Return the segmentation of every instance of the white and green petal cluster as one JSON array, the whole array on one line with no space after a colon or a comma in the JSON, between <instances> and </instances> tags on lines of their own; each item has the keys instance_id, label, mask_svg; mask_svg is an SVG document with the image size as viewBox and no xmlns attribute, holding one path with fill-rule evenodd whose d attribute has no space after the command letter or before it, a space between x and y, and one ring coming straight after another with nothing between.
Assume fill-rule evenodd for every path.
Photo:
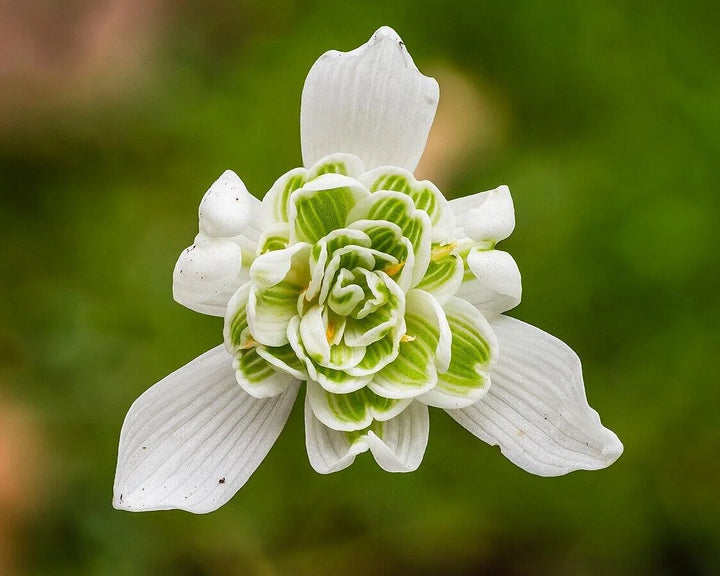
<instances>
[{"instance_id":1,"label":"white and green petal cluster","mask_svg":"<svg viewBox=\"0 0 720 576\"><path fill-rule=\"evenodd\" d=\"M263 201L260 240L247 282L230 298L225 317L225 344L233 356L238 384L249 394L262 399L283 393L296 380L306 381L309 406L315 418L333 431L344 432L349 446L365 444L365 435L380 424L398 417L413 401L449 409L467 407L482 397L490 385L489 370L497 354L497 340L481 310L455 295L464 284L470 292L483 290L476 275L465 272L477 248L488 250L487 238L455 240L456 222L446 199L430 181L418 182L409 171L395 167L379 167L366 171L362 159L348 154L335 154L319 160L312 168L291 170L277 181Z\"/></svg>"},{"instance_id":2,"label":"white and green petal cluster","mask_svg":"<svg viewBox=\"0 0 720 576\"><path fill-rule=\"evenodd\" d=\"M521 302L520 270L511 255L495 247L514 230L514 208L507 186L449 202L430 181L417 181L413 173L425 144L438 101L438 83L420 74L398 36L389 28L380 28L366 44L349 53L328 52L315 63L306 80L301 107L301 140L304 165L281 175L260 203L233 172L225 172L208 190L199 207L199 232L193 245L182 253L174 271L173 294L177 301L198 312L224 317L224 345L214 348L153 386L132 405L122 429L113 505L126 510L183 509L199 513L217 509L241 487L265 457L284 426L300 389L304 388L306 446L311 466L321 474L349 467L358 454L369 451L382 469L406 473L420 466L428 440L430 407L443 409L474 435L499 447L510 460L531 473L548 476L608 466L622 453L622 445L586 401L579 360L568 346L543 331L502 314Z\"/></svg>"}]
</instances>

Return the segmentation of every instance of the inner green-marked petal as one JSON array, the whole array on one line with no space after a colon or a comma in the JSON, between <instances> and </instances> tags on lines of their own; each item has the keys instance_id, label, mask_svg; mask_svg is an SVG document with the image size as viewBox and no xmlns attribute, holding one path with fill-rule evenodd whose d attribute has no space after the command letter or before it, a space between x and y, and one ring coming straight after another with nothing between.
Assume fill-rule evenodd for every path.
<instances>
[{"instance_id":1,"label":"inner green-marked petal","mask_svg":"<svg viewBox=\"0 0 720 576\"><path fill-rule=\"evenodd\" d=\"M288 172L279 178L273 185L262 201L262 206L263 228L266 229L270 224L277 223L288 222L288 206L290 195L305 184L307 179L307 171L303 168L297 168Z\"/></svg>"},{"instance_id":2,"label":"inner green-marked petal","mask_svg":"<svg viewBox=\"0 0 720 576\"><path fill-rule=\"evenodd\" d=\"M400 343L399 350L397 357L377 374L369 386L373 391L382 396L393 398L408 398L420 395L432 389L437 381L437 371L435 367L434 359L439 339L439 332L435 323L427 317L408 313L405 317L407 332L406 340Z\"/></svg>"},{"instance_id":3,"label":"inner green-marked petal","mask_svg":"<svg viewBox=\"0 0 720 576\"><path fill-rule=\"evenodd\" d=\"M430 293L443 304L446 301L456 293L462 283L464 274L464 267L462 257L456 254L449 254L437 260L431 259L426 272L423 278L416 287Z\"/></svg>"},{"instance_id":4,"label":"inner green-marked petal","mask_svg":"<svg viewBox=\"0 0 720 576\"><path fill-rule=\"evenodd\" d=\"M388 420L397 415L408 405L408 401L383 398L366 388L345 394L335 394L329 393L315 382L309 381L307 387L308 398L314 414L325 425L333 429L348 432L362 430L368 428L374 420Z\"/></svg>"},{"instance_id":5,"label":"inner green-marked petal","mask_svg":"<svg viewBox=\"0 0 720 576\"><path fill-rule=\"evenodd\" d=\"M415 257L412 282L414 286L423 278L430 259L430 254L432 231L432 225L428 216L424 211L416 210L412 199L408 196L399 192L385 191L379 191L359 202L348 215L348 226L357 221L366 220L386 221L393 223L401 229L403 236L409 240Z\"/></svg>"},{"instance_id":6,"label":"inner green-marked petal","mask_svg":"<svg viewBox=\"0 0 720 576\"><path fill-rule=\"evenodd\" d=\"M364 170L364 164L361 159L354 155L343 153L336 153L325 157L320 160L308 170L308 180L314 179L321 175L330 173L353 177L359 176Z\"/></svg>"},{"instance_id":7,"label":"inner green-marked petal","mask_svg":"<svg viewBox=\"0 0 720 576\"><path fill-rule=\"evenodd\" d=\"M428 216L432 225L433 240L448 240L454 226L454 219L446 199L433 183L426 181L418 182L410 172L397 167L380 167L363 174L360 179L372 193L383 191L393 191L405 194L413 200L414 206L417 210L424 211Z\"/></svg>"},{"instance_id":8,"label":"inner green-marked petal","mask_svg":"<svg viewBox=\"0 0 720 576\"><path fill-rule=\"evenodd\" d=\"M314 243L333 231L344 227L347 216L358 201L368 195L368 192L353 179L335 174L324 174L308 183L302 188L292 193L290 197L289 217L290 223L291 241L306 241Z\"/></svg>"},{"instance_id":9,"label":"inner green-marked petal","mask_svg":"<svg viewBox=\"0 0 720 576\"><path fill-rule=\"evenodd\" d=\"M270 346L281 346L288 343L287 334L287 326L290 319L297 315L297 301L303 287L290 282L284 281L265 289L254 288L250 295L248 303L248 324L253 337L257 342Z\"/></svg>"},{"instance_id":10,"label":"inner green-marked petal","mask_svg":"<svg viewBox=\"0 0 720 576\"><path fill-rule=\"evenodd\" d=\"M447 371L439 375L436 387L421 398L425 403L447 409L465 407L476 401L486 393L490 385L489 369L497 353L497 341L491 327L481 313L466 301L452 297L444 307L447 319L452 335L451 360Z\"/></svg>"}]
</instances>

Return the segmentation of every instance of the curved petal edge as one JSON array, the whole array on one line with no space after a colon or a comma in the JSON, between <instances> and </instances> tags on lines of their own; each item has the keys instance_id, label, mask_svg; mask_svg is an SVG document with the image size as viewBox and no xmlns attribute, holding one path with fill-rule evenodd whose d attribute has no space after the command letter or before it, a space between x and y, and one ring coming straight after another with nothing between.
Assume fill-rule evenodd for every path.
<instances>
[{"instance_id":1,"label":"curved petal edge","mask_svg":"<svg viewBox=\"0 0 720 576\"><path fill-rule=\"evenodd\" d=\"M267 455L285 425L299 388L298 382L281 395L267 399L256 399L244 392L236 382L231 357L221 345L210 350L160 381L145 392L133 403L125 419L121 432L113 500L114 508L130 511L180 509L195 513L206 513L221 507L241 488Z\"/></svg>"},{"instance_id":2,"label":"curved petal edge","mask_svg":"<svg viewBox=\"0 0 720 576\"><path fill-rule=\"evenodd\" d=\"M383 27L376 31L367 43L350 52L329 51L320 57L310 70L303 89L301 107L301 141L304 166L310 167L323 157L336 152L350 153L362 159L367 170L384 165L398 166L413 172L423 152L439 99L439 88L435 79L421 75L397 33L389 27Z\"/></svg>"},{"instance_id":3,"label":"curved petal edge","mask_svg":"<svg viewBox=\"0 0 720 576\"><path fill-rule=\"evenodd\" d=\"M577 470L594 470L604 468L616 461L622 453L623 446L616 434L602 425L598 413L588 405L585 393L580 360L571 348L555 337L533 326L512 318L500 315L489 319L500 345L500 354L497 362L490 372L492 384L487 394L477 403L463 409L447 411L450 416L477 437L492 445L499 445L502 453L516 465L531 473L542 476L558 476Z\"/></svg>"}]
</instances>

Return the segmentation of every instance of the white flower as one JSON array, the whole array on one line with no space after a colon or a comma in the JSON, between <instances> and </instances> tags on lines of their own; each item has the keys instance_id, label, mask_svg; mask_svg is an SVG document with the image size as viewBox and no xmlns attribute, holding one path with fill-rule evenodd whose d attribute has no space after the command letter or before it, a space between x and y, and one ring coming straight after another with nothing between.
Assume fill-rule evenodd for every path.
<instances>
[{"instance_id":1,"label":"white flower","mask_svg":"<svg viewBox=\"0 0 720 576\"><path fill-rule=\"evenodd\" d=\"M520 274L512 256L494 247L514 229L514 209L507 187L448 202L430 181L418 182L412 175L424 147L438 101L438 83L420 74L395 31L384 26L365 45L349 53L326 52L311 69L302 95L301 138L304 165L280 177L260 204L232 171L225 172L206 193L199 208L200 229L193 245L181 254L174 272L174 299L195 311L225 317L224 345L214 348L154 385L133 404L122 427L113 505L132 511L178 508L197 513L210 512L228 501L261 463L284 426L302 383L306 383L305 404L306 447L312 467L323 474L348 467L359 453L369 451L384 470L406 473L420 466L429 432L428 406L441 407L474 435L500 448L511 461L531 473L546 476L606 467L620 457L622 445L586 401L579 358L563 342L536 328L501 314L521 302Z\"/></svg>"}]
</instances>

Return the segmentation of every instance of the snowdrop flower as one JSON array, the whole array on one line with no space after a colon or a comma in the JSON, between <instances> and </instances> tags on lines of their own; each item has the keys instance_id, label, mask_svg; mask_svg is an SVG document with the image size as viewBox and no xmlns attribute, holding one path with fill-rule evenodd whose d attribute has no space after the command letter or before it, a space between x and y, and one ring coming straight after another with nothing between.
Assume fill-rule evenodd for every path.
<instances>
[{"instance_id":1,"label":"snowdrop flower","mask_svg":"<svg viewBox=\"0 0 720 576\"><path fill-rule=\"evenodd\" d=\"M586 401L579 358L566 344L539 329L502 314L521 302L520 273L511 255L495 247L514 229L514 209L507 186L449 202L430 181L418 181L412 176L425 144L439 98L438 84L418 71L396 32L384 26L363 46L349 53L328 52L315 63L306 79L301 106L301 141L304 166L280 176L261 203L250 194L238 176L227 170L208 190L199 207L199 232L192 246L182 253L175 268L173 290L176 301L198 312L224 317L224 344L210 350L150 388L132 405L122 428L114 492L115 507L135 511L178 508L197 513L209 512L226 503L258 467L282 430L303 383L307 451L312 468L323 474L347 468L359 453L369 451L382 469L408 473L420 465L427 444L429 427L428 407L442 408L471 433L500 449L507 458L530 473L547 476L606 467L620 457L622 445Z\"/></svg>"}]
</instances>

